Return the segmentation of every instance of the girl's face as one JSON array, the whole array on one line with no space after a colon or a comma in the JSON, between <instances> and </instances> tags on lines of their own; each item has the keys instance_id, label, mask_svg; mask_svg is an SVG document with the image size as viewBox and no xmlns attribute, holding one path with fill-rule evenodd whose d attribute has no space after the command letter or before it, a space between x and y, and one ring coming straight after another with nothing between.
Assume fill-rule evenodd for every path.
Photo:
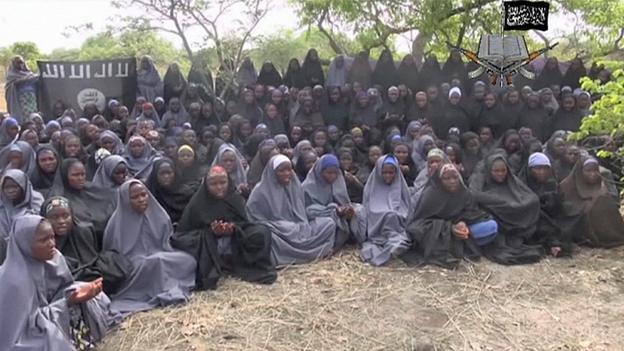
<instances>
[{"instance_id":1,"label":"girl's face","mask_svg":"<svg viewBox=\"0 0 624 351\"><path fill-rule=\"evenodd\" d=\"M449 98L449 102L453 105L455 105L459 104L460 100L461 100L461 96L459 94L454 92L454 93L451 94Z\"/></svg>"},{"instance_id":2,"label":"girl's face","mask_svg":"<svg viewBox=\"0 0 624 351\"><path fill-rule=\"evenodd\" d=\"M275 119L277 117L278 111L275 105L271 104L267 106L266 111L267 116L271 119Z\"/></svg>"},{"instance_id":3,"label":"girl's face","mask_svg":"<svg viewBox=\"0 0 624 351\"><path fill-rule=\"evenodd\" d=\"M130 203L132 209L139 214L143 214L147 210L149 202L149 195L147 189L143 184L139 183L133 183L130 187L129 191L129 195Z\"/></svg>"},{"instance_id":4,"label":"girl's face","mask_svg":"<svg viewBox=\"0 0 624 351\"><path fill-rule=\"evenodd\" d=\"M508 93L507 99L510 104L517 104L520 100L520 95L518 91L512 91Z\"/></svg>"},{"instance_id":5,"label":"girl's face","mask_svg":"<svg viewBox=\"0 0 624 351\"><path fill-rule=\"evenodd\" d=\"M46 150L39 153L37 157L37 161L40 169L46 174L53 174L56 170L58 165L58 161L54 153L50 150Z\"/></svg>"},{"instance_id":6,"label":"girl's face","mask_svg":"<svg viewBox=\"0 0 624 351\"><path fill-rule=\"evenodd\" d=\"M450 193L454 193L459 190L460 186L460 178L458 173L453 171L445 171L441 176L441 182L443 187L446 191Z\"/></svg>"},{"instance_id":7,"label":"girl's face","mask_svg":"<svg viewBox=\"0 0 624 351\"><path fill-rule=\"evenodd\" d=\"M583 166L582 170L582 174L583 178L586 183L591 185L598 184L601 182L601 176L599 170L599 165L594 163Z\"/></svg>"},{"instance_id":8,"label":"girl's face","mask_svg":"<svg viewBox=\"0 0 624 351\"><path fill-rule=\"evenodd\" d=\"M566 142L561 138L557 138L553 141L554 153L555 151L555 156L559 157L564 155L566 151Z\"/></svg>"},{"instance_id":9,"label":"girl's face","mask_svg":"<svg viewBox=\"0 0 624 351\"><path fill-rule=\"evenodd\" d=\"M397 170L395 166L391 164L384 164L382 168L382 176L384 183L388 185L392 184L396 176L396 174Z\"/></svg>"},{"instance_id":10,"label":"girl's face","mask_svg":"<svg viewBox=\"0 0 624 351\"><path fill-rule=\"evenodd\" d=\"M381 156L382 154L381 148L374 146L369 149L368 156L368 160L370 165L374 165Z\"/></svg>"},{"instance_id":11,"label":"girl's face","mask_svg":"<svg viewBox=\"0 0 624 351\"><path fill-rule=\"evenodd\" d=\"M73 227L73 220L71 212L69 208L61 207L56 207L46 213L46 219L49 221L56 236L63 236L68 235Z\"/></svg>"},{"instance_id":12,"label":"girl's face","mask_svg":"<svg viewBox=\"0 0 624 351\"><path fill-rule=\"evenodd\" d=\"M164 163L159 166L157 174L157 181L159 185L166 189L170 188L173 186L175 179L175 173L173 165L169 163Z\"/></svg>"},{"instance_id":13,"label":"girl's face","mask_svg":"<svg viewBox=\"0 0 624 351\"><path fill-rule=\"evenodd\" d=\"M249 137L252 134L253 130L250 123L248 122L244 122L240 127L240 132L241 136L245 137Z\"/></svg>"},{"instance_id":14,"label":"girl's face","mask_svg":"<svg viewBox=\"0 0 624 351\"><path fill-rule=\"evenodd\" d=\"M302 136L302 129L299 127L293 127L290 135L293 142L297 142L301 140Z\"/></svg>"},{"instance_id":15,"label":"girl's face","mask_svg":"<svg viewBox=\"0 0 624 351\"><path fill-rule=\"evenodd\" d=\"M21 169L24 163L23 157L23 153L20 151L12 151L9 153L8 160L10 165L15 169Z\"/></svg>"},{"instance_id":16,"label":"girl's face","mask_svg":"<svg viewBox=\"0 0 624 351\"><path fill-rule=\"evenodd\" d=\"M580 156L580 152L578 147L574 145L567 147L567 149L565 155L566 162L569 164L575 164L578 160Z\"/></svg>"},{"instance_id":17,"label":"girl's face","mask_svg":"<svg viewBox=\"0 0 624 351\"><path fill-rule=\"evenodd\" d=\"M353 160L352 156L348 153L343 153L340 155L339 162L340 160L341 169L345 171L350 171L352 168L353 164Z\"/></svg>"},{"instance_id":18,"label":"girl's face","mask_svg":"<svg viewBox=\"0 0 624 351\"><path fill-rule=\"evenodd\" d=\"M216 174L208 177L206 184L209 193L217 199L221 199L225 197L227 192L228 186L228 182L229 182L227 174Z\"/></svg>"},{"instance_id":19,"label":"girl's face","mask_svg":"<svg viewBox=\"0 0 624 351\"><path fill-rule=\"evenodd\" d=\"M134 140L130 145L130 152L132 156L136 158L140 157L143 153L145 148L145 145L142 140Z\"/></svg>"},{"instance_id":20,"label":"girl's face","mask_svg":"<svg viewBox=\"0 0 624 351\"><path fill-rule=\"evenodd\" d=\"M576 102L574 97L572 96L567 96L562 102L562 108L567 111L571 111L575 106L575 104Z\"/></svg>"},{"instance_id":21,"label":"girl's face","mask_svg":"<svg viewBox=\"0 0 624 351\"><path fill-rule=\"evenodd\" d=\"M229 173L235 172L237 167L236 161L236 157L233 151L226 151L222 154L221 159L220 165Z\"/></svg>"},{"instance_id":22,"label":"girl's face","mask_svg":"<svg viewBox=\"0 0 624 351\"><path fill-rule=\"evenodd\" d=\"M250 104L254 102L255 98L255 96L254 92L250 90L246 90L244 94L244 100L246 104ZM257 87L255 90L256 91L260 91ZM263 95L260 95L260 99L262 96Z\"/></svg>"},{"instance_id":23,"label":"girl's face","mask_svg":"<svg viewBox=\"0 0 624 351\"><path fill-rule=\"evenodd\" d=\"M230 129L229 126L224 125L224 126L221 127L219 131L219 135L221 139L227 142L229 142L231 139L232 134Z\"/></svg>"},{"instance_id":24,"label":"girl's face","mask_svg":"<svg viewBox=\"0 0 624 351\"><path fill-rule=\"evenodd\" d=\"M478 153L480 146L480 144L479 139L475 138L473 138L466 142L466 150L472 154L474 154L473 155Z\"/></svg>"},{"instance_id":25,"label":"girl's face","mask_svg":"<svg viewBox=\"0 0 624 351\"><path fill-rule=\"evenodd\" d=\"M278 166L276 170L276 174L278 182L283 185L288 185L290 182L293 175L293 173L292 164L289 162L285 162Z\"/></svg>"},{"instance_id":26,"label":"girl's face","mask_svg":"<svg viewBox=\"0 0 624 351\"><path fill-rule=\"evenodd\" d=\"M577 100L577 104L580 109L587 109L589 108L591 104L591 100L589 96L586 94L582 94L578 96Z\"/></svg>"},{"instance_id":27,"label":"girl's face","mask_svg":"<svg viewBox=\"0 0 624 351\"><path fill-rule=\"evenodd\" d=\"M209 130L206 130L202 135L202 144L206 146L212 144L213 140L214 142L215 137L213 132Z\"/></svg>"},{"instance_id":28,"label":"girl's face","mask_svg":"<svg viewBox=\"0 0 624 351\"><path fill-rule=\"evenodd\" d=\"M31 248L32 256L35 260L44 262L52 259L56 253L55 248L55 234L53 229L51 225L47 220L43 220L39 225L36 230L35 236Z\"/></svg>"},{"instance_id":29,"label":"girl's face","mask_svg":"<svg viewBox=\"0 0 624 351\"><path fill-rule=\"evenodd\" d=\"M486 144L492 141L493 137L491 129L486 127L487 128L482 128L479 135L481 142L481 143Z\"/></svg>"},{"instance_id":30,"label":"girl's face","mask_svg":"<svg viewBox=\"0 0 624 351\"><path fill-rule=\"evenodd\" d=\"M327 135L323 132L317 132L314 137L314 142L317 147L323 147L326 145L327 141Z\"/></svg>"},{"instance_id":31,"label":"girl's face","mask_svg":"<svg viewBox=\"0 0 624 351\"><path fill-rule=\"evenodd\" d=\"M337 89L333 89L335 90L332 90L329 97L332 102L337 103L340 99L341 95L339 90Z\"/></svg>"},{"instance_id":32,"label":"girl's face","mask_svg":"<svg viewBox=\"0 0 624 351\"><path fill-rule=\"evenodd\" d=\"M407 146L405 145L397 145L394 150L394 155L402 165L408 162L409 154L409 150Z\"/></svg>"},{"instance_id":33,"label":"girl's face","mask_svg":"<svg viewBox=\"0 0 624 351\"><path fill-rule=\"evenodd\" d=\"M26 141L30 146L34 148L35 147L38 145L38 138L36 133L34 132L27 132L24 137L24 141Z\"/></svg>"},{"instance_id":34,"label":"girl's face","mask_svg":"<svg viewBox=\"0 0 624 351\"><path fill-rule=\"evenodd\" d=\"M457 158L457 154L454 148L453 148L449 146L445 148L445 153L450 161L453 163L456 163Z\"/></svg>"},{"instance_id":35,"label":"girl's face","mask_svg":"<svg viewBox=\"0 0 624 351\"><path fill-rule=\"evenodd\" d=\"M424 109L427 104L427 99L426 95L420 94L416 94L415 98L415 102L418 107L422 109L423 107Z\"/></svg>"},{"instance_id":36,"label":"girl's face","mask_svg":"<svg viewBox=\"0 0 624 351\"><path fill-rule=\"evenodd\" d=\"M80 145L81 147L80 140L77 138L71 137L66 140L64 147L65 153L67 157L78 157L78 156L80 152Z\"/></svg>"},{"instance_id":37,"label":"girl's face","mask_svg":"<svg viewBox=\"0 0 624 351\"><path fill-rule=\"evenodd\" d=\"M128 176L128 171L127 166L123 163L119 163L114 169L112 173L112 179L116 185L122 185L126 180Z\"/></svg>"},{"instance_id":38,"label":"girl's face","mask_svg":"<svg viewBox=\"0 0 624 351\"><path fill-rule=\"evenodd\" d=\"M433 174L439 169L442 164L442 159L438 157L431 157L427 159L427 166L429 175Z\"/></svg>"},{"instance_id":39,"label":"girl's face","mask_svg":"<svg viewBox=\"0 0 624 351\"><path fill-rule=\"evenodd\" d=\"M517 134L511 134L505 139L504 146L505 150L509 153L514 153L520 150L521 140L519 135Z\"/></svg>"},{"instance_id":40,"label":"girl's face","mask_svg":"<svg viewBox=\"0 0 624 351\"><path fill-rule=\"evenodd\" d=\"M541 184L546 183L550 178L552 174L552 170L550 166L534 166L536 167L531 167L530 170L531 174L536 181Z\"/></svg>"},{"instance_id":41,"label":"girl's face","mask_svg":"<svg viewBox=\"0 0 624 351\"><path fill-rule=\"evenodd\" d=\"M305 153L303 157L304 165L306 172L308 172L314 165L318 158L315 153L311 152L307 152L309 153Z\"/></svg>"},{"instance_id":42,"label":"girl's face","mask_svg":"<svg viewBox=\"0 0 624 351\"><path fill-rule=\"evenodd\" d=\"M4 195L10 202L15 203L20 203L24 196L24 192L17 182L10 178L5 178L2 186L2 190Z\"/></svg>"},{"instance_id":43,"label":"girl's face","mask_svg":"<svg viewBox=\"0 0 624 351\"><path fill-rule=\"evenodd\" d=\"M112 138L108 137L104 137L103 139L102 137L101 147L107 150L112 153L114 149L115 145L115 141Z\"/></svg>"},{"instance_id":44,"label":"girl's face","mask_svg":"<svg viewBox=\"0 0 624 351\"><path fill-rule=\"evenodd\" d=\"M182 166L187 167L193 166L192 165L194 161L194 155L191 151L187 150L183 150L179 152L178 153L178 159L182 165Z\"/></svg>"},{"instance_id":45,"label":"girl's face","mask_svg":"<svg viewBox=\"0 0 624 351\"><path fill-rule=\"evenodd\" d=\"M327 184L333 184L338 177L339 173L339 169L334 167L330 167L322 171L321 174L323 178Z\"/></svg>"},{"instance_id":46,"label":"girl's face","mask_svg":"<svg viewBox=\"0 0 624 351\"><path fill-rule=\"evenodd\" d=\"M75 190L81 190L85 187L86 179L86 175L85 166L81 163L76 163L71 165L68 169L68 183L69 187Z\"/></svg>"},{"instance_id":47,"label":"girl's face","mask_svg":"<svg viewBox=\"0 0 624 351\"><path fill-rule=\"evenodd\" d=\"M185 130L182 135L182 139L184 143L190 146L195 146L195 145L197 142L197 137L195 132L193 131L195 130Z\"/></svg>"},{"instance_id":48,"label":"girl's face","mask_svg":"<svg viewBox=\"0 0 624 351\"><path fill-rule=\"evenodd\" d=\"M508 169L504 161L500 160L496 160L493 164L490 171L492 179L496 182L498 183L502 183L506 180L508 172Z\"/></svg>"},{"instance_id":49,"label":"girl's face","mask_svg":"<svg viewBox=\"0 0 624 351\"><path fill-rule=\"evenodd\" d=\"M496 99L494 95L490 93L486 95L484 99L484 104L487 108L491 108L495 105Z\"/></svg>"}]
</instances>

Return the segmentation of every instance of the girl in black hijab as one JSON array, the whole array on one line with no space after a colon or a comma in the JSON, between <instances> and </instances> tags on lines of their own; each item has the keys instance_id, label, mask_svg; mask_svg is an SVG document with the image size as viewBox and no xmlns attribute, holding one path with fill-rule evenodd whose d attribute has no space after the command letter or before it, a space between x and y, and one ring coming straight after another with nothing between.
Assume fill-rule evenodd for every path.
<instances>
[{"instance_id":1,"label":"girl in black hijab","mask_svg":"<svg viewBox=\"0 0 624 351\"><path fill-rule=\"evenodd\" d=\"M213 91L213 81L212 74L209 68L205 62L200 60L201 59L196 59L193 63L189 72L188 77L188 84L193 83L201 87L199 91L200 96L203 101L208 101L210 96Z\"/></svg>"},{"instance_id":2,"label":"girl in black hijab","mask_svg":"<svg viewBox=\"0 0 624 351\"><path fill-rule=\"evenodd\" d=\"M444 82L451 82L455 78L459 79L461 85L464 86L468 79L468 72L462 59L461 53L456 50L452 50L449 55L449 56L442 69L442 78Z\"/></svg>"},{"instance_id":3,"label":"girl in black hijab","mask_svg":"<svg viewBox=\"0 0 624 351\"><path fill-rule=\"evenodd\" d=\"M103 289L106 294L114 294L132 269L132 263L114 250L102 251L92 226L85 223L79 223L73 214L72 205L65 197L55 196L45 201L41 209L41 215L49 221L55 234L56 248L62 253L75 280L79 281L90 282L103 277Z\"/></svg>"},{"instance_id":4,"label":"girl in black hijab","mask_svg":"<svg viewBox=\"0 0 624 351\"><path fill-rule=\"evenodd\" d=\"M372 81L373 85L377 85L381 86L381 90L383 93L387 92L388 88L392 86L396 86L399 81L398 73L393 59L391 51L388 49L384 49L381 53L374 70L372 74Z\"/></svg>"},{"instance_id":5,"label":"girl in black hijab","mask_svg":"<svg viewBox=\"0 0 624 351\"><path fill-rule=\"evenodd\" d=\"M347 81L352 84L359 83L364 90L371 86L372 74L372 70L370 66L368 52L363 51L357 54L351 66L348 76Z\"/></svg>"},{"instance_id":6,"label":"girl in black hijab","mask_svg":"<svg viewBox=\"0 0 624 351\"><path fill-rule=\"evenodd\" d=\"M321 112L323 116L326 125L334 125L340 130L345 131L348 127L349 108L343 101L340 87L330 87L327 89L328 99L328 103L321 106L322 108Z\"/></svg>"},{"instance_id":7,"label":"girl in black hijab","mask_svg":"<svg viewBox=\"0 0 624 351\"><path fill-rule=\"evenodd\" d=\"M260 72L258 76L257 83L267 86L279 87L282 83L282 78L280 74L275 67L271 61L265 61L261 68Z\"/></svg>"},{"instance_id":8,"label":"girl in black hijab","mask_svg":"<svg viewBox=\"0 0 624 351\"><path fill-rule=\"evenodd\" d=\"M471 187L472 192L479 205L489 213L493 215L498 225L498 234L493 242L484 248L484 255L494 262L507 265L533 263L539 261L544 253L541 247L524 245L524 244L536 234L539 217L539 198L523 183L514 175L508 165L503 152L494 152L485 159L485 181L481 189Z\"/></svg>"},{"instance_id":9,"label":"girl in black hijab","mask_svg":"<svg viewBox=\"0 0 624 351\"><path fill-rule=\"evenodd\" d=\"M65 197L71 203L73 216L79 221L93 226L100 240L109 219L116 207L116 193L106 189L100 188L86 181L86 172L84 164L77 159L73 158L66 158L61 164L59 177L56 178L51 194Z\"/></svg>"},{"instance_id":10,"label":"girl in black hijab","mask_svg":"<svg viewBox=\"0 0 624 351\"><path fill-rule=\"evenodd\" d=\"M478 126L480 127L487 126L491 127L495 137L499 137L506 131L505 126L502 121L504 118L503 111L501 107L495 94L491 92L486 94L483 100L483 107L479 115L478 120Z\"/></svg>"},{"instance_id":11,"label":"girl in black hijab","mask_svg":"<svg viewBox=\"0 0 624 351\"><path fill-rule=\"evenodd\" d=\"M583 63L582 59L577 57L571 61L570 65L566 71L562 79L561 84L563 86L569 86L573 90L580 88L580 78L587 76L587 71Z\"/></svg>"},{"instance_id":12,"label":"girl in black hijab","mask_svg":"<svg viewBox=\"0 0 624 351\"><path fill-rule=\"evenodd\" d=\"M562 130L570 131L574 132L578 131L581 124L583 117L583 113L576 108L576 98L571 94L566 94L562 99L561 107L557 110L552 119L552 124L551 131Z\"/></svg>"},{"instance_id":13,"label":"girl in black hijab","mask_svg":"<svg viewBox=\"0 0 624 351\"><path fill-rule=\"evenodd\" d=\"M40 192L45 197L54 184L55 178L59 172L61 160L55 148L48 144L42 144L36 152L36 167L30 177L33 187L35 190Z\"/></svg>"},{"instance_id":14,"label":"girl in black hijab","mask_svg":"<svg viewBox=\"0 0 624 351\"><path fill-rule=\"evenodd\" d=\"M305 77L300 65L298 58L292 58L289 62L287 71L284 77L283 82L286 86L290 88L294 87L298 89L302 89L305 85Z\"/></svg>"},{"instance_id":15,"label":"girl in black hijab","mask_svg":"<svg viewBox=\"0 0 624 351\"><path fill-rule=\"evenodd\" d=\"M624 245L624 222L619 211L619 199L608 191L607 185L600 172L599 162L593 157L585 156L580 158L569 176L561 182L561 190L564 196L564 207L566 216L578 219L569 223L569 228L563 228L574 230L578 242L595 247L609 248Z\"/></svg>"},{"instance_id":16,"label":"girl in black hijab","mask_svg":"<svg viewBox=\"0 0 624 351\"><path fill-rule=\"evenodd\" d=\"M549 88L553 85L561 85L562 79L563 81L563 76L559 68L559 64L557 58L553 57L547 58L547 60L541 72L537 78L534 84L535 89Z\"/></svg>"},{"instance_id":17,"label":"girl in black hijab","mask_svg":"<svg viewBox=\"0 0 624 351\"><path fill-rule=\"evenodd\" d=\"M542 142L546 141L549 136L549 120L550 122L549 113L540 103L540 99L539 94L533 92L528 95L526 104L523 108L519 122L519 127L525 127L531 129L533 135Z\"/></svg>"},{"instance_id":18,"label":"girl in black hijab","mask_svg":"<svg viewBox=\"0 0 624 351\"><path fill-rule=\"evenodd\" d=\"M432 85L437 85L441 82L442 72L437 57L431 53L425 60L419 74L419 85L417 90L424 90L428 87Z\"/></svg>"},{"instance_id":19,"label":"girl in black hijab","mask_svg":"<svg viewBox=\"0 0 624 351\"><path fill-rule=\"evenodd\" d=\"M172 63L168 68L164 77L164 96L165 104L168 104L170 98L175 97L179 98L183 95L185 91L187 86L187 82L180 70L180 66L176 63Z\"/></svg>"},{"instance_id":20,"label":"girl in black hijab","mask_svg":"<svg viewBox=\"0 0 624 351\"><path fill-rule=\"evenodd\" d=\"M448 163L443 165L429 180L420 197L406 229L412 240L413 244L412 249L404 254L401 258L411 265L435 264L441 267L453 269L457 267L463 259L477 260L481 255L479 244L483 244L486 239L480 241L471 234L469 226L480 222L491 221L488 214L479 209L469 190L465 186L459 171L452 164Z\"/></svg>"},{"instance_id":21,"label":"girl in black hijab","mask_svg":"<svg viewBox=\"0 0 624 351\"><path fill-rule=\"evenodd\" d=\"M419 74L417 66L414 59L413 55L409 54L404 56L399 66L398 70L398 74L399 82L406 85L412 92L416 92L418 89Z\"/></svg>"},{"instance_id":22,"label":"girl in black hijab","mask_svg":"<svg viewBox=\"0 0 624 351\"><path fill-rule=\"evenodd\" d=\"M228 272L246 281L267 284L273 283L278 276L271 258L271 233L266 226L251 223L248 219L243 198L230 183L226 172L221 166L213 166L205 177L201 186L193 196L185 210L177 230L172 239L173 246L194 256L197 262L196 287L201 290L215 289L219 278Z\"/></svg>"},{"instance_id":23,"label":"girl in black hijab","mask_svg":"<svg viewBox=\"0 0 624 351\"><path fill-rule=\"evenodd\" d=\"M312 87L316 85L324 86L324 74L321 66L321 62L316 49L310 49L307 54L302 65L301 69L303 73L305 85Z\"/></svg>"},{"instance_id":24,"label":"girl in black hijab","mask_svg":"<svg viewBox=\"0 0 624 351\"><path fill-rule=\"evenodd\" d=\"M184 210L197 187L195 187L179 183L177 178L175 162L168 158L158 158L155 162L146 184L152 194L169 215L174 226L180 219Z\"/></svg>"}]
</instances>

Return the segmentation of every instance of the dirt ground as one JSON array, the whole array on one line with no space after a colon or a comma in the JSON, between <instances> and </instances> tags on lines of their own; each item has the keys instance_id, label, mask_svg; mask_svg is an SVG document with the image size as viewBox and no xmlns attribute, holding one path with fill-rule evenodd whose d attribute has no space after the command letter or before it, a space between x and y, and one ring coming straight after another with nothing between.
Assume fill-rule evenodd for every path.
<instances>
[{"instance_id":1,"label":"dirt ground","mask_svg":"<svg viewBox=\"0 0 624 351\"><path fill-rule=\"evenodd\" d=\"M224 279L217 291L196 293L188 305L160 309L135 315L104 340L98 351L163 350L481 350L624 350L624 250L594 250L584 249L572 259L545 259L541 263L527 266L504 267L484 260L476 264L464 263L456 272L430 267L415 270L397 262L382 268L375 268L360 262L356 252L349 250L322 262L288 268L280 272L278 282L270 287L245 283L232 278Z\"/></svg>"}]
</instances>

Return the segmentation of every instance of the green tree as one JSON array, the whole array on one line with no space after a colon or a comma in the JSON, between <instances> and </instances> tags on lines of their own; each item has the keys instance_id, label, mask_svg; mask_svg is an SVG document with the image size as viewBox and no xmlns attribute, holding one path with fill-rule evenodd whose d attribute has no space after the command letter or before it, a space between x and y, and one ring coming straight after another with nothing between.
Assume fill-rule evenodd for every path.
<instances>
[{"instance_id":1,"label":"green tree","mask_svg":"<svg viewBox=\"0 0 624 351\"><path fill-rule=\"evenodd\" d=\"M37 71L36 61L43 57L43 56L38 47L35 43L31 42L14 42L11 46L4 48L0 48L0 58L1 64L5 70L9 67L11 59L15 56L18 55L22 56L25 60L29 68L34 71Z\"/></svg>"},{"instance_id":2,"label":"green tree","mask_svg":"<svg viewBox=\"0 0 624 351\"><path fill-rule=\"evenodd\" d=\"M283 73L287 70L288 63L291 58L298 58L301 62L310 48L315 48L318 52L320 57L327 60L335 56L335 53L326 39L317 29L312 28L308 31L298 34L291 30L287 30L268 36L262 36L254 41L254 47L249 50L248 54L256 64L258 70L263 62L267 60L271 61L275 66L279 70ZM356 52L362 48L357 41L351 40L345 36L340 38L342 45L348 47L350 52Z\"/></svg>"},{"instance_id":3,"label":"green tree","mask_svg":"<svg viewBox=\"0 0 624 351\"><path fill-rule=\"evenodd\" d=\"M620 178L624 173L624 169L621 168L624 160L624 62L617 61L598 62L605 65L608 69L613 71L611 80L607 84L602 84L598 81L592 81L589 77L582 78L582 88L587 91L593 94L597 94L600 98L592 103L592 114L584 119L578 132L572 134L570 138L577 141L585 141L589 139L602 141L591 146L599 157L612 160L611 165L619 165L619 172Z\"/></svg>"}]
</instances>

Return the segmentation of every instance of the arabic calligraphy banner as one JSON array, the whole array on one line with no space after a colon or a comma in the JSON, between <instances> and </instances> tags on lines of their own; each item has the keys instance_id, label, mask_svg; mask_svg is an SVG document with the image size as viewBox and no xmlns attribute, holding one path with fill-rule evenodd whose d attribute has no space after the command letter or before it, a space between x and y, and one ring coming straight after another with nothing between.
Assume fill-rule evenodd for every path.
<instances>
[{"instance_id":1,"label":"arabic calligraphy banner","mask_svg":"<svg viewBox=\"0 0 624 351\"><path fill-rule=\"evenodd\" d=\"M504 1L504 30L530 30L532 29L544 31L548 29L548 21L549 3L542 1Z\"/></svg>"},{"instance_id":2,"label":"arabic calligraphy banner","mask_svg":"<svg viewBox=\"0 0 624 351\"><path fill-rule=\"evenodd\" d=\"M85 104L94 102L100 111L104 111L108 100L115 99L127 106L133 106L136 98L137 83L136 78L136 61L133 57L128 59L119 59L88 61L37 61L40 74L40 107L46 116L52 116L54 104L59 101L72 108L80 115Z\"/></svg>"}]
</instances>

